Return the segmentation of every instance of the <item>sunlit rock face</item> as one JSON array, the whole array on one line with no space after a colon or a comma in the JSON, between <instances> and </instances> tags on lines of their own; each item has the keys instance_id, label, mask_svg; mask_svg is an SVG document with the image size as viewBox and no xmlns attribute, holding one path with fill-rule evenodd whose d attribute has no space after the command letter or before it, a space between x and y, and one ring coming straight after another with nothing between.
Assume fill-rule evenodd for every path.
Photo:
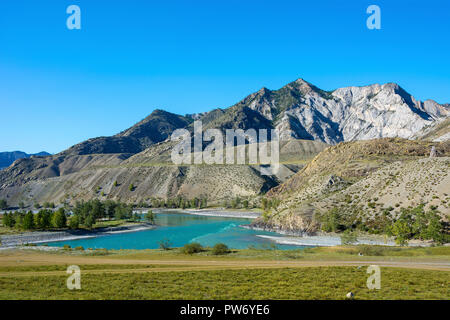
<instances>
[{"instance_id":1,"label":"sunlit rock face","mask_svg":"<svg viewBox=\"0 0 450 320\"><path fill-rule=\"evenodd\" d=\"M450 115L450 109L448 105L441 105L432 100L421 101L417 100L396 84L392 83L381 85L377 84L361 87L347 87L328 92L322 90L301 79L299 79L278 90L272 91L265 88L249 96L240 102L273 122L275 127L280 130L281 139L287 139L291 138L320 140L330 144L334 144L344 141L364 140L387 137L398 137L410 139L426 127L442 120Z\"/></svg>"}]
</instances>

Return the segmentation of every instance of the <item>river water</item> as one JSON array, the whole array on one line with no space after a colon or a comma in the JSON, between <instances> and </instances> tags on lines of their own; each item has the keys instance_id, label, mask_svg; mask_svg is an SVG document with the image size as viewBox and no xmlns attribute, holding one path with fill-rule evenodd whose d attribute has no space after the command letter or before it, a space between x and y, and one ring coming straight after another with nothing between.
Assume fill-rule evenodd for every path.
<instances>
[{"instance_id":1,"label":"river water","mask_svg":"<svg viewBox=\"0 0 450 320\"><path fill-rule=\"evenodd\" d=\"M223 243L234 249L242 249L253 247L264 249L274 248L281 249L296 249L303 248L303 246L294 245L278 244L272 241L273 237L284 237L275 233L248 229L241 226L251 223L251 219L204 216L188 214L181 212L162 212L156 214L155 223L159 226L155 229L135 232L114 234L94 238L54 242L48 243L49 246L62 246L67 244L73 247L82 246L85 248L126 249L154 249L159 248L159 242L164 239L170 240L172 247L181 247L188 243L197 242L205 246L213 246L218 243ZM260 236L269 236L269 238L259 237Z\"/></svg>"}]
</instances>

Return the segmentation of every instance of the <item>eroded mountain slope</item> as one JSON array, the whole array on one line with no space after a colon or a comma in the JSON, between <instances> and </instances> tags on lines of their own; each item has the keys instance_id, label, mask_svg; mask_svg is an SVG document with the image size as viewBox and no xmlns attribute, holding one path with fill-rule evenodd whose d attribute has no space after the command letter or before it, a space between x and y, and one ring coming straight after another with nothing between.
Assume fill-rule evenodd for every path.
<instances>
[{"instance_id":1,"label":"eroded mountain slope","mask_svg":"<svg viewBox=\"0 0 450 320\"><path fill-rule=\"evenodd\" d=\"M328 148L315 157L309 164L285 182L268 193L268 197L281 200L281 204L269 215L265 225L286 230L318 231L320 216L330 210L335 209L356 219L373 219L388 207L394 216L400 212L401 208L413 207L425 202L429 206L436 206L444 217L450 213L450 142L437 143L388 138L339 144ZM438 157L428 158L433 145L436 149Z\"/></svg>"}]
</instances>

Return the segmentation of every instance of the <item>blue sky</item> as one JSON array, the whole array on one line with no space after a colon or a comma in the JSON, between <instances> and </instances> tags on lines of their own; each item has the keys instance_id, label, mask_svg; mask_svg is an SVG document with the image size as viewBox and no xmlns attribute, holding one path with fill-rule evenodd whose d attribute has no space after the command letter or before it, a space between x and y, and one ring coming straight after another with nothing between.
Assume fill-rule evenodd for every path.
<instances>
[{"instance_id":1,"label":"blue sky","mask_svg":"<svg viewBox=\"0 0 450 320\"><path fill-rule=\"evenodd\" d=\"M396 82L420 100L433 98L440 103L450 102L450 2L445 0L412 1L346 0L315 1L215 0L202 1L74 0L5 0L0 2L0 151L22 150L28 152L46 151L56 153L88 138L115 134L144 118L157 107L182 114L206 111L218 107L228 107L263 86L276 89L300 77L325 90L351 85ZM68 30L66 26L66 9L71 3L81 7L81 30ZM381 7L381 30L369 30L366 26L366 9L371 3Z\"/></svg>"}]
</instances>

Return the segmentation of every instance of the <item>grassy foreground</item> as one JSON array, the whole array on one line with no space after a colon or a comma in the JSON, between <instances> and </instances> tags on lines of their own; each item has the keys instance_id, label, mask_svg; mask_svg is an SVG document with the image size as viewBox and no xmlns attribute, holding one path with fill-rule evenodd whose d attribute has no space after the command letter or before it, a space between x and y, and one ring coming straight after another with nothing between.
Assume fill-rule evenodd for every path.
<instances>
[{"instance_id":1,"label":"grassy foreground","mask_svg":"<svg viewBox=\"0 0 450 320\"><path fill-rule=\"evenodd\" d=\"M111 273L87 274L82 276L82 289L70 291L66 287L66 276L0 277L0 299L162 299L166 300L175 299L344 299L347 292L352 291L357 299L449 299L449 288L450 272L423 270L415 270L395 268L382 268L381 290L369 290L366 285L367 277L366 268L348 267L306 267L304 268L255 269L201 271L163 272L134 272L130 269L123 273Z\"/></svg>"},{"instance_id":2,"label":"grassy foreground","mask_svg":"<svg viewBox=\"0 0 450 320\"><path fill-rule=\"evenodd\" d=\"M344 299L349 290L355 294L355 299L450 299L450 247L420 248L350 247L318 248L291 251L269 250L236 250L225 256L212 256L208 250L194 255L181 254L179 250L134 250L110 251L97 255L84 251L71 251L47 253L28 250L0 251L0 299L204 299ZM66 267L74 263L81 268L81 290L69 290L66 286ZM381 290L371 290L367 289L367 265L378 264L381 269ZM363 257L357 254L363 252Z\"/></svg>"}]
</instances>

